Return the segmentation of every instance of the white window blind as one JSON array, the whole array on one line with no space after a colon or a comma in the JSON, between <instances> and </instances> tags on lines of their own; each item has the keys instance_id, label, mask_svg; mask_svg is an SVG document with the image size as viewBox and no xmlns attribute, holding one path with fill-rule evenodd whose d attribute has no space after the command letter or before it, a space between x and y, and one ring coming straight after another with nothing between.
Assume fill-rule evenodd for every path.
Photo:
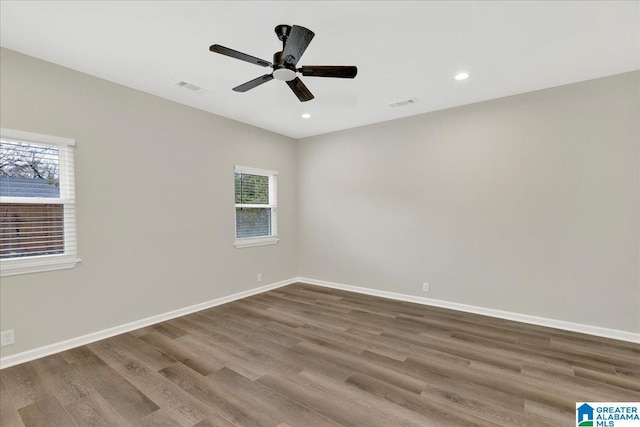
<instances>
[{"instance_id":1,"label":"white window blind","mask_svg":"<svg viewBox=\"0 0 640 427\"><path fill-rule=\"evenodd\" d=\"M236 166L234 171L236 223L236 247L243 247L277 243L277 172L240 166Z\"/></svg>"},{"instance_id":2,"label":"white window blind","mask_svg":"<svg viewBox=\"0 0 640 427\"><path fill-rule=\"evenodd\" d=\"M31 272L73 267L77 262L74 165L74 140L70 139L7 129L2 128L0 132L0 272L1 276Z\"/></svg>"}]
</instances>

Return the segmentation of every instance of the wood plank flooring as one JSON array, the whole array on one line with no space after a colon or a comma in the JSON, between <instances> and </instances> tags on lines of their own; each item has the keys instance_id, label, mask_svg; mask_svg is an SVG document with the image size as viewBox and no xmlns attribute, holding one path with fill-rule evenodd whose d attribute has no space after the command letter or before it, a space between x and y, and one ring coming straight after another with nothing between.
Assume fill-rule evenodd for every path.
<instances>
[{"instance_id":1,"label":"wood plank flooring","mask_svg":"<svg viewBox=\"0 0 640 427\"><path fill-rule=\"evenodd\" d=\"M275 427L316 426L575 426L575 403L579 401L640 401L640 345L487 317L301 284L294 284L0 371L0 426L26 426L271 426Z\"/></svg>"}]
</instances>

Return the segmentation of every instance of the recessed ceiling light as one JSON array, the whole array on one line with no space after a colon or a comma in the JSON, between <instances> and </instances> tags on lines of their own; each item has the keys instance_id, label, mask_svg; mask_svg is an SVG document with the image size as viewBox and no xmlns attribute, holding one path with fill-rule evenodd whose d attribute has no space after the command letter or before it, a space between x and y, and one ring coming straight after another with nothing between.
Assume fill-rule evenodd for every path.
<instances>
[{"instance_id":1,"label":"recessed ceiling light","mask_svg":"<svg viewBox=\"0 0 640 427\"><path fill-rule=\"evenodd\" d=\"M308 119L312 116L308 113L304 113L303 115L302 113L302 118L307 119Z\"/></svg>"},{"instance_id":2,"label":"recessed ceiling light","mask_svg":"<svg viewBox=\"0 0 640 427\"><path fill-rule=\"evenodd\" d=\"M455 80L464 80L468 78L469 76L469 74L465 72L460 72L462 73L458 73L455 77Z\"/></svg>"}]
</instances>

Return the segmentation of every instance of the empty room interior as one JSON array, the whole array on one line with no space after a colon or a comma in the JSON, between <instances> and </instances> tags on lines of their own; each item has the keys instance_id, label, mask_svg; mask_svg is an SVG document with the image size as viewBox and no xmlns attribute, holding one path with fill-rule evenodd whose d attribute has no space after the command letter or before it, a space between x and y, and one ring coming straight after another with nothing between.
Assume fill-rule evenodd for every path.
<instances>
[{"instance_id":1,"label":"empty room interior","mask_svg":"<svg viewBox=\"0 0 640 427\"><path fill-rule=\"evenodd\" d=\"M1 0L0 11L0 426L19 426L426 426L638 426L640 399L640 2L636 1L15 1Z\"/></svg>"}]
</instances>

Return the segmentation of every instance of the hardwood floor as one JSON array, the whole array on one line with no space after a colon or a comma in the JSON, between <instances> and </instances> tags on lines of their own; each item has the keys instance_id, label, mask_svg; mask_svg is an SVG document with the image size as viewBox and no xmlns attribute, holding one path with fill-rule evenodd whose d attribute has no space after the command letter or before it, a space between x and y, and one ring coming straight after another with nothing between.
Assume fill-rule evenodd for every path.
<instances>
[{"instance_id":1,"label":"hardwood floor","mask_svg":"<svg viewBox=\"0 0 640 427\"><path fill-rule=\"evenodd\" d=\"M264 426L542 426L575 426L575 403L579 401L640 401L640 345L475 315L302 284L295 284L0 371L0 426Z\"/></svg>"}]
</instances>

